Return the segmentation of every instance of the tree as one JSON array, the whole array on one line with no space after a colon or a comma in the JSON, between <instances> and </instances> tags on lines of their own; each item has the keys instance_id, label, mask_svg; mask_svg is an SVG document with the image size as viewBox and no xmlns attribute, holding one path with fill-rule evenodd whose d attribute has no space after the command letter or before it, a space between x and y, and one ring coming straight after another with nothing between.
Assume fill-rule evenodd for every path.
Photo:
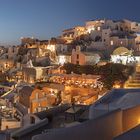
<instances>
[{"instance_id":1,"label":"tree","mask_svg":"<svg viewBox=\"0 0 140 140\"><path fill-rule=\"evenodd\" d=\"M129 75L133 73L134 71L134 67L130 66L123 65L121 64L117 64L109 63L105 65L101 66L93 65L94 66L90 65L82 65L84 66L72 64L68 63L63 66L63 69L66 70L66 73L69 74L72 72L76 73L77 74L86 74L101 75L101 80L103 83L105 88L106 87L107 89L111 89L116 81L120 81L118 82L123 83L128 79Z\"/></svg>"}]
</instances>

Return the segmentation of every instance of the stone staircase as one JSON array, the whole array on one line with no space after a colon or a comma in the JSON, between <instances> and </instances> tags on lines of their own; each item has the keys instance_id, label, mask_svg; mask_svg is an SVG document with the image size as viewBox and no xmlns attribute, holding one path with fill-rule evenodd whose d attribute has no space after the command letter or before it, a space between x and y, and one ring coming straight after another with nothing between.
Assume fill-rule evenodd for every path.
<instances>
[{"instance_id":1,"label":"stone staircase","mask_svg":"<svg viewBox=\"0 0 140 140\"><path fill-rule=\"evenodd\" d=\"M131 76L129 78L125 83L124 88L129 88L127 89L132 88L140 88L140 65L138 65L137 64L135 73Z\"/></svg>"}]
</instances>

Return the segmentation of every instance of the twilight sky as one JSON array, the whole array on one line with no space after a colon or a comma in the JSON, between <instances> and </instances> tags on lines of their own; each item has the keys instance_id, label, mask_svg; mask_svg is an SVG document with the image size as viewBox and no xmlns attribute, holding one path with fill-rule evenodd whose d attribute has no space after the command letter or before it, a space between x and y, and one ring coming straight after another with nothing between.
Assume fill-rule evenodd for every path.
<instances>
[{"instance_id":1,"label":"twilight sky","mask_svg":"<svg viewBox=\"0 0 140 140\"><path fill-rule=\"evenodd\" d=\"M102 18L121 19L125 18L133 20L140 21L140 0L0 0L0 44L18 44L20 37L31 37L33 36L42 39L47 39L54 36L58 36L61 32L64 29L72 27L76 25L84 25L85 21L95 19Z\"/></svg>"}]
</instances>

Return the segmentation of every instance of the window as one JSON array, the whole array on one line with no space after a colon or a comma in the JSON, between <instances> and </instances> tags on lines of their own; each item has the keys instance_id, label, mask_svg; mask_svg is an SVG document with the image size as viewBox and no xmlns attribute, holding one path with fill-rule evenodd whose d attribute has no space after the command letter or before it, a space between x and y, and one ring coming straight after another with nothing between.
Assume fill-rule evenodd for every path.
<instances>
[{"instance_id":1,"label":"window","mask_svg":"<svg viewBox=\"0 0 140 140\"><path fill-rule=\"evenodd\" d=\"M30 122L31 124L35 124L35 118L31 116L30 118Z\"/></svg>"},{"instance_id":2,"label":"window","mask_svg":"<svg viewBox=\"0 0 140 140\"><path fill-rule=\"evenodd\" d=\"M110 43L112 45L110 46L114 45L114 43L112 39Z\"/></svg>"},{"instance_id":3,"label":"window","mask_svg":"<svg viewBox=\"0 0 140 140\"><path fill-rule=\"evenodd\" d=\"M100 31L101 29L101 27L98 27L97 30Z\"/></svg>"},{"instance_id":4,"label":"window","mask_svg":"<svg viewBox=\"0 0 140 140\"><path fill-rule=\"evenodd\" d=\"M96 36L95 38L95 42L99 42L103 39L99 36Z\"/></svg>"},{"instance_id":5,"label":"window","mask_svg":"<svg viewBox=\"0 0 140 140\"><path fill-rule=\"evenodd\" d=\"M79 54L77 54L77 59L79 59Z\"/></svg>"}]
</instances>

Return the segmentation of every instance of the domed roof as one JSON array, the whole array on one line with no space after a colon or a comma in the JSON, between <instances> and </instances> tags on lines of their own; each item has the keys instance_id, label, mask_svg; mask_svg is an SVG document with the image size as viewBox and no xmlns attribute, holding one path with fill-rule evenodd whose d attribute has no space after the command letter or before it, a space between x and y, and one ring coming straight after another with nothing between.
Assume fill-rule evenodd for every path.
<instances>
[{"instance_id":1,"label":"domed roof","mask_svg":"<svg viewBox=\"0 0 140 140\"><path fill-rule=\"evenodd\" d=\"M118 48L113 51L113 55L130 55L131 53L131 51L124 47L120 47Z\"/></svg>"}]
</instances>

